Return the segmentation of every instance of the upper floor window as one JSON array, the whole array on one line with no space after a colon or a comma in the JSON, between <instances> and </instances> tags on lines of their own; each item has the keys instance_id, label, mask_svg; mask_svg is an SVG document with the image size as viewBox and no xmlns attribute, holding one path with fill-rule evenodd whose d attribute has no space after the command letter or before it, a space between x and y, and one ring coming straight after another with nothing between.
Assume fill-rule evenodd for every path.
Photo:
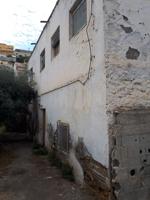
<instances>
[{"instance_id":1,"label":"upper floor window","mask_svg":"<svg viewBox=\"0 0 150 200\"><path fill-rule=\"evenodd\" d=\"M52 58L56 57L59 53L60 49L60 28L59 26L53 35L51 39L51 46Z\"/></svg>"},{"instance_id":2,"label":"upper floor window","mask_svg":"<svg viewBox=\"0 0 150 200\"><path fill-rule=\"evenodd\" d=\"M29 82L33 82L34 79L34 75L33 68L31 68L28 73L28 76Z\"/></svg>"},{"instance_id":3,"label":"upper floor window","mask_svg":"<svg viewBox=\"0 0 150 200\"><path fill-rule=\"evenodd\" d=\"M76 34L86 25L87 21L87 5L86 0L76 0L75 4L73 6L70 11L70 37L72 37Z\"/></svg>"},{"instance_id":4,"label":"upper floor window","mask_svg":"<svg viewBox=\"0 0 150 200\"><path fill-rule=\"evenodd\" d=\"M40 71L42 71L45 67L45 48L40 55Z\"/></svg>"}]
</instances>

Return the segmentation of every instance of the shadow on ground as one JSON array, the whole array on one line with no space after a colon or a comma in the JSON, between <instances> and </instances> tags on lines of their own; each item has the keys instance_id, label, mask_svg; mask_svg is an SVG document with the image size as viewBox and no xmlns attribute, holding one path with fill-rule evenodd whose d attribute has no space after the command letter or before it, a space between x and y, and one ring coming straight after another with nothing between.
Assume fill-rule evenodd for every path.
<instances>
[{"instance_id":1,"label":"shadow on ground","mask_svg":"<svg viewBox=\"0 0 150 200\"><path fill-rule=\"evenodd\" d=\"M77 185L62 178L60 171L55 167L50 166L48 160L43 156L36 156L32 154L32 144L23 142L21 143L17 143L3 144L0 150L0 200L98 200L94 193L86 189L82 189Z\"/></svg>"}]
</instances>

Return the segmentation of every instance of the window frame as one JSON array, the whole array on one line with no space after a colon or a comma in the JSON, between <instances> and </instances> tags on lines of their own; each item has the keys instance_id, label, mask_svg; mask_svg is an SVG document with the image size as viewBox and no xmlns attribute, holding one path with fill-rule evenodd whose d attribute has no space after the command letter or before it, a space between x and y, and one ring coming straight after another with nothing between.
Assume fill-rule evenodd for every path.
<instances>
[{"instance_id":1,"label":"window frame","mask_svg":"<svg viewBox=\"0 0 150 200\"><path fill-rule=\"evenodd\" d=\"M45 48L44 48L41 53L40 56L40 72L42 72L44 70L45 66L45 55L46 51L45 53Z\"/></svg>"},{"instance_id":2,"label":"window frame","mask_svg":"<svg viewBox=\"0 0 150 200\"><path fill-rule=\"evenodd\" d=\"M76 0L72 7L71 8L69 12L69 37L70 39L78 34L87 24L87 0ZM86 6L85 4L86 8L86 12L85 16L86 14L85 22L75 33L74 28L74 22L73 18L74 16L80 8L85 2Z\"/></svg>"},{"instance_id":3,"label":"window frame","mask_svg":"<svg viewBox=\"0 0 150 200\"><path fill-rule=\"evenodd\" d=\"M52 60L59 55L60 51L60 26L58 26L56 30L52 36L51 39L51 60ZM54 44L54 39L57 35L58 33L58 38Z\"/></svg>"}]
</instances>

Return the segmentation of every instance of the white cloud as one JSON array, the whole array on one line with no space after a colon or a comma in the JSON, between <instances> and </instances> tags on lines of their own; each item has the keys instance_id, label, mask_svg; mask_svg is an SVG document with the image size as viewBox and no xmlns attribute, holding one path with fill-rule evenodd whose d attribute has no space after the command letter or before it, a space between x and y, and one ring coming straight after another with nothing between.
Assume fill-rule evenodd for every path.
<instances>
[{"instance_id":1,"label":"white cloud","mask_svg":"<svg viewBox=\"0 0 150 200\"><path fill-rule=\"evenodd\" d=\"M36 42L42 29L44 25L40 23L40 20L47 20L56 2L56 0L23 0L25 1L20 0L16 0L10 1L11 0L6 0L2 2L1 1L0 22L0 42L11 44L15 46L15 48L30 49L31 51L32 47L30 45L31 42Z\"/></svg>"}]
</instances>

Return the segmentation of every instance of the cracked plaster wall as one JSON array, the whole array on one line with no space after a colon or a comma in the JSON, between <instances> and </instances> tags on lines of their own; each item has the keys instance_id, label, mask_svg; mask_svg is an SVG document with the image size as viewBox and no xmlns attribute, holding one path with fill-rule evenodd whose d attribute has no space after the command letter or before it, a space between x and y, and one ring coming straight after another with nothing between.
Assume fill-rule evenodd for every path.
<instances>
[{"instance_id":1,"label":"cracked plaster wall","mask_svg":"<svg viewBox=\"0 0 150 200\"><path fill-rule=\"evenodd\" d=\"M150 1L144 0L133 0L129 1L125 0L104 0L104 16L105 20L104 24L105 34L105 56L106 78L106 84L107 88L106 92L108 121L110 140L110 163L112 183L112 190L117 198L118 199L138 199L149 200L149 185L148 175L144 176L140 171L140 167L144 170L141 156L140 146L143 146L143 150L147 148L147 141L149 141L149 123L144 122L141 120L146 119L146 113L150 105L150 28L150 22L149 18L150 8ZM126 112L127 117L123 119L122 123L116 124L115 114L121 116L120 112ZM120 155L119 159L115 159L114 152ZM136 175L132 174L135 171L131 168L134 166L137 173ZM147 156L148 152L145 150L142 156ZM143 110L143 115L135 110ZM131 115L134 119L134 123L131 119ZM138 141L137 146L133 143ZM115 142L113 144L113 137L115 138ZM142 137L147 140L141 140ZM148 162L145 167L149 166ZM131 114L131 110L133 110L133 114ZM118 131L118 125L120 128ZM121 143L118 142L120 139ZM149 120L149 115L147 119Z\"/></svg>"},{"instance_id":2,"label":"cracked plaster wall","mask_svg":"<svg viewBox=\"0 0 150 200\"><path fill-rule=\"evenodd\" d=\"M149 18L150 8L150 1L144 0L134 0L130 1L120 0L105 0L104 3L105 27L105 61L106 67L107 89L107 108L108 114L120 107L128 108L137 107L146 107L150 105L150 43L150 22Z\"/></svg>"},{"instance_id":3,"label":"cracked plaster wall","mask_svg":"<svg viewBox=\"0 0 150 200\"><path fill-rule=\"evenodd\" d=\"M70 125L70 134L73 146L75 147L79 137L82 137L87 148L91 154L94 160L98 161L107 168L109 164L108 147L107 122L106 109L106 81L104 59L104 34L103 23L104 25L103 16L103 1L101 0L87 1L87 25L80 30L80 32L73 37L69 39L69 12L76 0L61 0L56 7L54 12L38 43L29 61L29 70L32 66L35 74L35 80L37 84L38 92L40 98L39 102L42 108L46 108L46 124L51 122L55 130L58 119ZM52 36L56 30L59 25L60 27L60 53L53 59L51 59L51 45L50 41ZM45 47L45 69L40 73L40 54ZM90 72L90 77L85 86L78 82L67 86L71 82L79 80L84 82L88 75L90 61L92 59L92 64ZM80 177L79 171L81 171L75 161L74 148L70 154L70 159L73 164L75 169ZM91 48L91 56L90 53L89 44L87 34L88 31ZM93 1L92 12L91 14L91 4ZM66 85L66 87L60 88L58 87ZM47 143L47 131L46 133L46 145ZM54 92L49 92L57 88ZM91 20L89 20L92 13Z\"/></svg>"}]
</instances>

